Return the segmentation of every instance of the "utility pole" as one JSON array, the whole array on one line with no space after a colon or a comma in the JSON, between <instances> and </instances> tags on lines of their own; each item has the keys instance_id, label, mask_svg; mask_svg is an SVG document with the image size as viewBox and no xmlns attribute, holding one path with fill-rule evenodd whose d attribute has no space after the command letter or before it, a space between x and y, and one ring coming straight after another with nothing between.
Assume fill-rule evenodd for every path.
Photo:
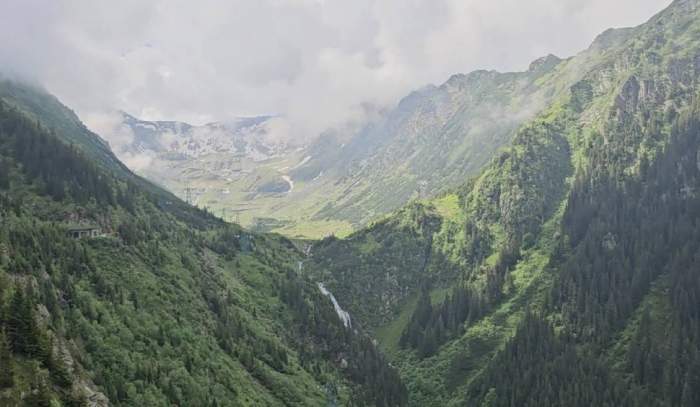
<instances>
[{"instance_id":1,"label":"utility pole","mask_svg":"<svg viewBox=\"0 0 700 407\"><path fill-rule=\"evenodd\" d=\"M184 190L185 192L185 199L188 204L192 204L192 189L189 184L187 184Z\"/></svg>"},{"instance_id":2,"label":"utility pole","mask_svg":"<svg viewBox=\"0 0 700 407\"><path fill-rule=\"evenodd\" d=\"M242 159L245 155L245 153L236 153L233 157L232 166L231 171L237 173L241 173L242 171Z\"/></svg>"},{"instance_id":3,"label":"utility pole","mask_svg":"<svg viewBox=\"0 0 700 407\"><path fill-rule=\"evenodd\" d=\"M426 193L427 187L427 181L423 180L422 180L418 182L418 199L421 200L426 198L427 192Z\"/></svg>"},{"instance_id":4,"label":"utility pole","mask_svg":"<svg viewBox=\"0 0 700 407\"><path fill-rule=\"evenodd\" d=\"M240 215L243 211L244 213L246 209L242 208L238 207L240 208L230 209L233 213L233 215L232 222L236 224L240 225Z\"/></svg>"}]
</instances>

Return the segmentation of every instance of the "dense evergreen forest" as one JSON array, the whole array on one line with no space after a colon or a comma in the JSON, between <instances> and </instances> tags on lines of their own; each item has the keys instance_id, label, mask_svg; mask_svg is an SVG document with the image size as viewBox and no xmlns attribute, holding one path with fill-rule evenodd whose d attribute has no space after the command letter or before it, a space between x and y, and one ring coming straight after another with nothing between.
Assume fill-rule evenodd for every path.
<instances>
[{"instance_id":1,"label":"dense evergreen forest","mask_svg":"<svg viewBox=\"0 0 700 407\"><path fill-rule=\"evenodd\" d=\"M700 364L698 358L700 351L700 281L697 262L700 251L700 201L695 192L700 186L700 167L697 153L700 149L700 105L695 103L673 123L669 144L650 165L642 162L639 175L621 182L619 174L624 168L624 153L613 154L609 144L591 155L591 171L576 179L562 223L569 239L562 241L550 266L560 274L548 295L543 315L529 314L493 364L478 380L470 397L472 401L483 400L494 406L522 405L553 406L563 405L666 406L692 406L700 404ZM616 341L624 343L626 350L614 349ZM608 156L600 162L600 155Z\"/></svg>"},{"instance_id":2,"label":"dense evergreen forest","mask_svg":"<svg viewBox=\"0 0 700 407\"><path fill-rule=\"evenodd\" d=\"M278 235L252 233L178 200L175 196L132 174L59 102L34 88L7 82L0 89L0 405L297 406L630 406L686 407L700 405L700 15L699 0L678 0L639 28L605 31L589 48L573 58L553 61L538 82L547 82L553 102L512 133L509 144L474 178L438 197L416 201L341 240L332 236L313 242L294 242ZM323 282L352 316L352 327L347 327L317 283ZM77 239L68 232L83 225L99 231L99 236ZM310 244L308 255L297 247Z\"/></svg>"},{"instance_id":3,"label":"dense evergreen forest","mask_svg":"<svg viewBox=\"0 0 700 407\"><path fill-rule=\"evenodd\" d=\"M357 405L394 406L407 404L407 392L396 372L363 333L346 329L328 300L311 281L298 274L297 265L303 256L290 241L277 236L255 235L220 220L204 211L186 206L175 197L122 170L104 165L73 139L64 138L59 131L22 110L21 103L0 102L0 326L0 404L36 406L129 405ZM89 225L100 229L100 237L75 239L67 232L75 225ZM27 87L26 92L36 92L33 100L41 100L40 92ZM47 95L45 103L55 103Z\"/></svg>"}]
</instances>

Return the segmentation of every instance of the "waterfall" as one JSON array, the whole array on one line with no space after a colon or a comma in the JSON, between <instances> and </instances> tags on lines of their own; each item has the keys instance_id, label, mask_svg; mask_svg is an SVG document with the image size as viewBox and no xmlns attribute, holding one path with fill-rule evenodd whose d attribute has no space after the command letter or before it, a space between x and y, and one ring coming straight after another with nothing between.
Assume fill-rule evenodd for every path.
<instances>
[{"instance_id":1,"label":"waterfall","mask_svg":"<svg viewBox=\"0 0 700 407\"><path fill-rule=\"evenodd\" d=\"M326 288L323 283L319 282L318 286L322 294L329 297L332 302L336 312L346 328L351 328L352 326L351 321L350 314L341 308L333 294L328 290Z\"/></svg>"}]
</instances>

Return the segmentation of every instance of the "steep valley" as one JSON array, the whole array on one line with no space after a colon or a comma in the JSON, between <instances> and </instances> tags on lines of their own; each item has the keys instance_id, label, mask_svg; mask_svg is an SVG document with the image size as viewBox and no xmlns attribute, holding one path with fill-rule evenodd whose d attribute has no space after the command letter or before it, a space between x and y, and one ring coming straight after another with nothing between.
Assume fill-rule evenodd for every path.
<instances>
[{"instance_id":1,"label":"steep valley","mask_svg":"<svg viewBox=\"0 0 700 407\"><path fill-rule=\"evenodd\" d=\"M122 123L134 137L115 152L57 99L36 86L9 80L0 83L0 405L95 406L273 406L692 407L700 405L700 0L678 0L638 27L606 30L578 55L564 59L550 55L533 62L525 72L476 71L418 90L359 128L328 131L307 145L284 144L272 137L271 116L197 126L184 123L147 121L123 114ZM126 160L149 157L135 173L116 156Z\"/></svg>"},{"instance_id":2,"label":"steep valley","mask_svg":"<svg viewBox=\"0 0 700 407\"><path fill-rule=\"evenodd\" d=\"M330 234L343 236L400 207L413 199L430 197L461 184L464 179L477 173L499 149L510 141L518 126L534 116L558 95L566 91L574 69L565 67L570 63L551 55L533 62L526 72L508 73L478 71L465 75L454 75L441 86L427 86L406 96L397 105L365 124L327 131L306 145L296 146L276 141L271 117L241 119L231 124L215 123L199 126L175 122L147 122L122 113L121 128L133 135L130 143L120 145L116 153L142 175L164 186L192 203L259 231L273 231L297 238L320 238Z\"/></svg>"}]
</instances>

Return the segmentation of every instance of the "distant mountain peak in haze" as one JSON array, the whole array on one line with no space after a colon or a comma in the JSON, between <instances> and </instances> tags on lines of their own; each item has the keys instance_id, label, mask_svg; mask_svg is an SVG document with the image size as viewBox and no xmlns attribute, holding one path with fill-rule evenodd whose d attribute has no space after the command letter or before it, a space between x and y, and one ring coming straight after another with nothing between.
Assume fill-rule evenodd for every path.
<instances>
[{"instance_id":1,"label":"distant mountain peak in haze","mask_svg":"<svg viewBox=\"0 0 700 407\"><path fill-rule=\"evenodd\" d=\"M543 70L549 70L551 69L563 60L557 56L552 54L549 54L543 57L534 60L529 66L527 70L531 72Z\"/></svg>"},{"instance_id":2,"label":"distant mountain peak in haze","mask_svg":"<svg viewBox=\"0 0 700 407\"><path fill-rule=\"evenodd\" d=\"M278 150L285 148L287 142L287 138L277 138L268 125L275 116L240 117L220 122L212 122L201 125L193 125L186 122L176 121L155 121L143 120L120 110L122 120L121 125L129 130L133 135L131 142L123 144L117 149L116 154L132 153L138 152L156 156L163 153L175 153L191 157L196 157L225 152L236 154L245 154L256 160L264 159L276 154Z\"/></svg>"},{"instance_id":3,"label":"distant mountain peak in haze","mask_svg":"<svg viewBox=\"0 0 700 407\"><path fill-rule=\"evenodd\" d=\"M164 129L171 129L181 131L196 128L208 128L234 131L243 128L251 127L263 124L268 121L279 116L275 115L248 116L234 117L230 119L205 123L201 125L194 125L187 122L174 120L148 120L140 118L122 110L117 111L121 117L123 122L130 125L153 127Z\"/></svg>"}]
</instances>

